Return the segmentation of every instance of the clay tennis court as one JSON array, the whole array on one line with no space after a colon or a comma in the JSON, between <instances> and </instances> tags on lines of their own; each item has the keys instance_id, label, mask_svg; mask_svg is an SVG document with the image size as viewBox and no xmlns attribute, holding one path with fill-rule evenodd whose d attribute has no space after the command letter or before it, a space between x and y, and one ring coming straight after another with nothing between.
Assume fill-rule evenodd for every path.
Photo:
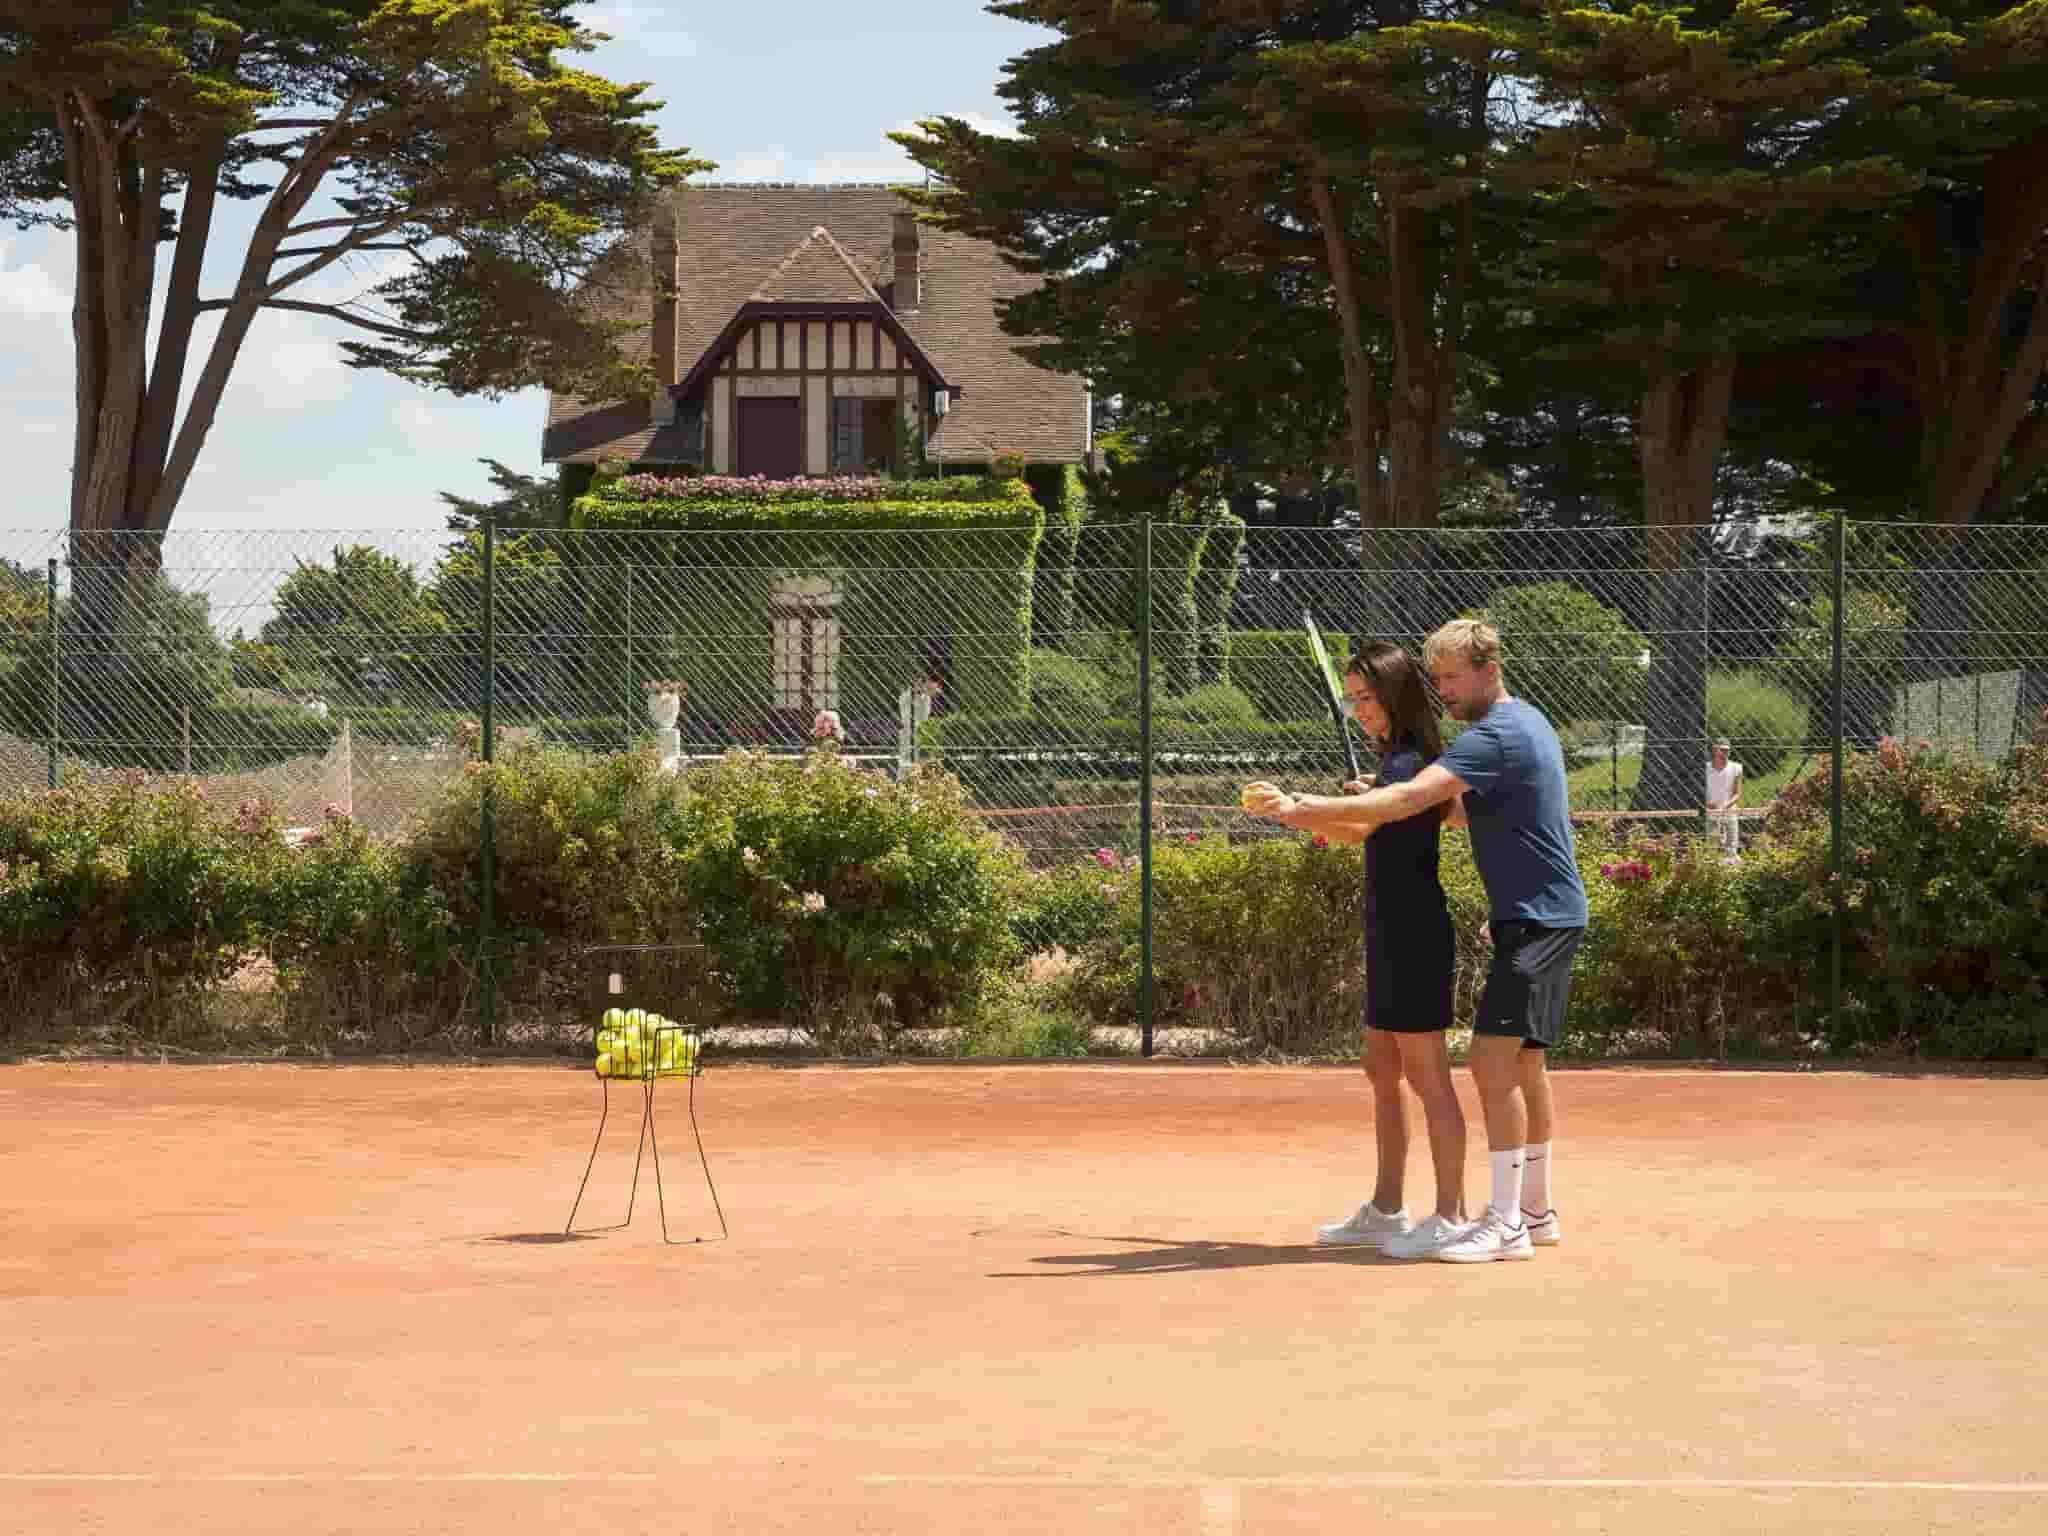
<instances>
[{"instance_id":1,"label":"clay tennis court","mask_svg":"<svg viewBox=\"0 0 2048 1536\"><path fill-rule=\"evenodd\" d=\"M596 1082L567 1068L212 1067L18 1065L1 1072L0 1527L25 1532L679 1531L1189 1533L1356 1530L2015 1532L2048 1529L2039 1447L2048 1211L2035 1197L2048 1081L1665 1071L1581 1071L1561 1076L1558 1183L1568 1245L1518 1265L1404 1265L1301 1243L1358 1197L1370 1144L1364 1083L1352 1070L1177 1066L712 1068L698 1105L731 1239L664 1248L648 1184L632 1229L556 1242L596 1124ZM678 1236L718 1232L676 1096L662 1119L669 1215ZM614 1221L623 1206L636 1116L616 1113L583 1220ZM1475 1114L1471 1189L1483 1199L1484 1152ZM1418 1145L1409 1203L1430 1198Z\"/></svg>"}]
</instances>

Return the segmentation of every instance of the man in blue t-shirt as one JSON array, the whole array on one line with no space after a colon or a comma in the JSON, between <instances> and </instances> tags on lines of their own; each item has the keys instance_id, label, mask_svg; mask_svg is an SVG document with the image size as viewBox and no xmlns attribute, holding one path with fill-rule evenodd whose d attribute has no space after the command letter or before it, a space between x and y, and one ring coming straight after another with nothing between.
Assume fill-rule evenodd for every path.
<instances>
[{"instance_id":1,"label":"man in blue t-shirt","mask_svg":"<svg viewBox=\"0 0 2048 1536\"><path fill-rule=\"evenodd\" d=\"M1487 891L1493 958L1475 1024L1471 1064L1486 1120L1493 1175L1493 1199L1482 1218L1450 1233L1427 1257L1458 1263L1521 1259L1562 1240L1550 1179L1553 1118L1546 1050L1560 1042L1573 964L1589 916L1576 861L1563 749L1542 713L1506 692L1499 634L1489 623L1459 619L1442 626L1424 645L1424 662L1448 713L1467 727L1436 761L1406 782L1347 797L1290 796L1261 783L1249 810L1293 826L1364 831L1411 817L1462 792L1474 858Z\"/></svg>"}]
</instances>

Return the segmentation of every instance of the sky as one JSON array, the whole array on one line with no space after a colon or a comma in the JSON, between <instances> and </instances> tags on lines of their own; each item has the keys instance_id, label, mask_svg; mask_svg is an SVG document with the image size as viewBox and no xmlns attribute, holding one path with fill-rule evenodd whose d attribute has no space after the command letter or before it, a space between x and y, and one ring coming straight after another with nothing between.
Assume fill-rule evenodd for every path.
<instances>
[{"instance_id":1,"label":"sky","mask_svg":"<svg viewBox=\"0 0 2048 1536\"><path fill-rule=\"evenodd\" d=\"M923 117L951 114L993 131L1007 122L995 90L1005 61L1049 35L984 12L980 0L901 0L853 7L842 0L760 0L745 6L691 6L675 0L593 0L582 18L614 39L578 62L614 79L650 81L665 143L719 163L709 180L912 180L922 174L885 136ZM538 474L544 395L535 390L493 401L459 399L344 365L337 343L346 328L317 317L266 311L245 346L173 526L179 530L436 531L443 525L439 491L483 497L490 490L484 457ZM10 449L0 529L59 529L68 511L74 375L70 329L72 250L69 235L0 226L0 414ZM258 204L226 203L210 248L208 274L225 286L233 277ZM367 256L351 271L331 269L292 297L342 301L373 285L383 271ZM201 326L189 375L196 375L212 326Z\"/></svg>"}]
</instances>

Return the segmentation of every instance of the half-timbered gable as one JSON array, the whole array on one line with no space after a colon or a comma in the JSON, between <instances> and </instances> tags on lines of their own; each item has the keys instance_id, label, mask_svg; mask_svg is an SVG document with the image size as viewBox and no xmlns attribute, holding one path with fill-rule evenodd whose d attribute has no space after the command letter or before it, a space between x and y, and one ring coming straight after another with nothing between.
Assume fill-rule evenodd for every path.
<instances>
[{"instance_id":1,"label":"half-timbered gable","mask_svg":"<svg viewBox=\"0 0 2048 1536\"><path fill-rule=\"evenodd\" d=\"M551 397L543 451L548 461L575 464L617 458L643 468L685 464L714 472L779 478L896 470L919 448L929 462L969 467L1009 453L1032 463L1080 463L1089 451L1089 401L1083 381L1037 368L998 324L1000 302L1033 286L982 242L919 225L896 188L884 186L720 186L685 187L657 206L645 238L628 246L621 262L646 261L644 281L617 281L592 296L622 323L638 325L661 387L650 401L599 405Z\"/></svg>"}]
</instances>

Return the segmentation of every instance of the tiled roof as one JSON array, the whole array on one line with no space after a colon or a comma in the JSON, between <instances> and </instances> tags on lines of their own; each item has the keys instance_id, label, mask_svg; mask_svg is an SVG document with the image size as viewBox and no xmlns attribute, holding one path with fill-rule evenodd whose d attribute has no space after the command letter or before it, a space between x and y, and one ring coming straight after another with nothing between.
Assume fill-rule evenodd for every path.
<instances>
[{"instance_id":1,"label":"tiled roof","mask_svg":"<svg viewBox=\"0 0 2048 1536\"><path fill-rule=\"evenodd\" d=\"M821 224L748 296L754 302L821 302L844 303L879 302L879 295L848 254ZM680 371L689 371L686 363Z\"/></svg>"},{"instance_id":2,"label":"tiled roof","mask_svg":"<svg viewBox=\"0 0 2048 1536\"><path fill-rule=\"evenodd\" d=\"M676 371L684 376L744 302L768 292L776 300L822 299L812 286L841 287L858 279L871 301L876 287L893 279L893 217L907 208L898 187L885 184L820 185L759 183L690 185L676 193L678 274ZM1017 453L1032 462L1079 462L1087 450L1086 397L1083 380L1034 367L997 325L996 300L1029 291L1038 281L1009 267L991 245L921 225L922 293L919 308L898 313L902 324L962 394L930 438L930 456L956 462L979 461L997 453ZM543 451L547 460L591 462L604 456L659 461L663 448L641 402L604 407L551 396ZM627 341L651 357L652 286L648 276L649 242L644 234L631 246L640 261L637 312L612 307L632 300L608 291L601 300L607 313L632 316L643 327Z\"/></svg>"}]
</instances>

